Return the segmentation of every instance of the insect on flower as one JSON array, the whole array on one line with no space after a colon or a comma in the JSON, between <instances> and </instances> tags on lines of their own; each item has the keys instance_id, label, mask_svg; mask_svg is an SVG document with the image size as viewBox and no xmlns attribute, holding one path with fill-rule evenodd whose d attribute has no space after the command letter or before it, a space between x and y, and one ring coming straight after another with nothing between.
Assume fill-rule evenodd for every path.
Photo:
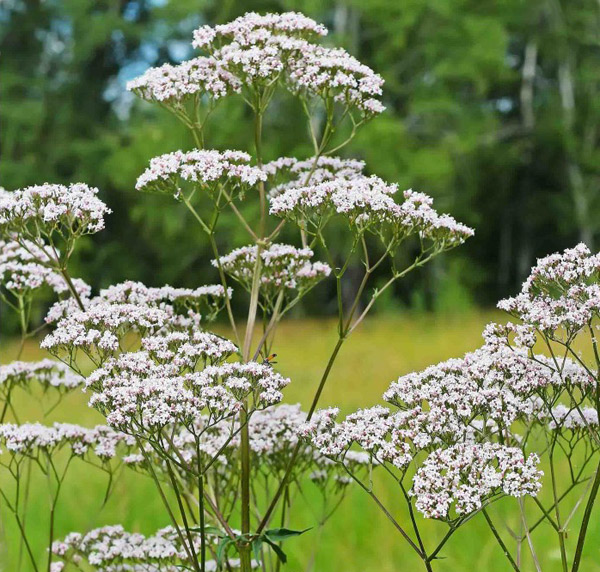
<instances>
[{"instance_id":1,"label":"insect on flower","mask_svg":"<svg viewBox=\"0 0 600 572\"><path fill-rule=\"evenodd\" d=\"M277 353L273 353L264 358L263 363L263 364L272 366L273 364L277 364L277 362L273 360L277 357Z\"/></svg>"}]
</instances>

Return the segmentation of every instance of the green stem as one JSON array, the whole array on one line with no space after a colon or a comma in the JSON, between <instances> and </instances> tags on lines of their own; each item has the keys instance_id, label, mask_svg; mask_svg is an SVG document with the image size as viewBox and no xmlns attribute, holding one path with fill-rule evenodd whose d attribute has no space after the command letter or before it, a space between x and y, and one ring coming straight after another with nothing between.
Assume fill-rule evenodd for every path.
<instances>
[{"instance_id":1,"label":"green stem","mask_svg":"<svg viewBox=\"0 0 600 572\"><path fill-rule=\"evenodd\" d=\"M242 425L241 438L241 533L247 538L250 533L251 522L250 459L250 445L248 421L248 400L245 399L240 416L240 421ZM251 343L258 307L262 261L262 244L258 243L257 247L249 309L243 351L243 359L246 363L250 359ZM251 560L250 545L243 540L238 547L242 572L251 572Z\"/></svg>"},{"instance_id":2,"label":"green stem","mask_svg":"<svg viewBox=\"0 0 600 572\"><path fill-rule=\"evenodd\" d=\"M61 267L60 272L66 282L68 287L71 294L75 300L80 310L85 311L85 308L79 295L76 290L72 281L66 268Z\"/></svg>"},{"instance_id":3,"label":"green stem","mask_svg":"<svg viewBox=\"0 0 600 572\"><path fill-rule=\"evenodd\" d=\"M14 515L22 537L29 556L31 562L33 566L34 572L38 572L38 567L30 545L23 525L17 513L15 511Z\"/></svg>"},{"instance_id":4,"label":"green stem","mask_svg":"<svg viewBox=\"0 0 600 572\"><path fill-rule=\"evenodd\" d=\"M504 542L500 536L486 510L483 508L482 512L484 516L491 531L502 550L504 554L508 560L511 566L515 572L521 572L518 566L514 560Z\"/></svg>"},{"instance_id":5,"label":"green stem","mask_svg":"<svg viewBox=\"0 0 600 572\"><path fill-rule=\"evenodd\" d=\"M257 530L257 534L260 534L268 524L280 498L286 487L289 477L291 473L302 444L299 442L294 448L284 474L277 490L262 519ZM307 416L307 421L310 421L316 409L321 394L332 369L333 365L342 346L345 340L345 337L339 337L338 341L330 357L317 389Z\"/></svg>"},{"instance_id":6,"label":"green stem","mask_svg":"<svg viewBox=\"0 0 600 572\"><path fill-rule=\"evenodd\" d=\"M263 118L260 106L255 116L255 147L258 167L262 168L263 164L262 159L262 126ZM259 185L260 215L259 233L258 234L261 238L265 236L267 208L266 207L266 194L264 182L260 180Z\"/></svg>"},{"instance_id":7,"label":"green stem","mask_svg":"<svg viewBox=\"0 0 600 572\"><path fill-rule=\"evenodd\" d=\"M583 518L580 530L572 568L572 572L577 572L580 566L583 549L588 527L596 497L600 486L600 464L599 462L595 476L585 509Z\"/></svg>"},{"instance_id":8,"label":"green stem","mask_svg":"<svg viewBox=\"0 0 600 572\"><path fill-rule=\"evenodd\" d=\"M554 443L552 443L549 456L550 464L552 488L554 503L554 508L557 526L557 532L561 557L561 561L563 572L568 572L568 567L566 549L564 537L564 531L561 525L560 512L556 482L556 477L554 463Z\"/></svg>"},{"instance_id":9,"label":"green stem","mask_svg":"<svg viewBox=\"0 0 600 572\"><path fill-rule=\"evenodd\" d=\"M199 521L201 537L201 572L205 572L206 564L206 547L205 524L204 497L204 480L203 476L198 477L199 495Z\"/></svg>"}]
</instances>

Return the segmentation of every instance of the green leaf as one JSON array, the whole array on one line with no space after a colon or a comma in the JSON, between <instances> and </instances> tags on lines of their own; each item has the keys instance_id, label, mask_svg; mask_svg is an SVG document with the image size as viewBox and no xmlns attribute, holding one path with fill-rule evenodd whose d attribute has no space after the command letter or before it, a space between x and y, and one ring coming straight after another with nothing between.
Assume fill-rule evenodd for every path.
<instances>
[{"instance_id":1,"label":"green leaf","mask_svg":"<svg viewBox=\"0 0 600 572\"><path fill-rule=\"evenodd\" d=\"M223 564L225 558L228 550L229 546L235 543L235 541L229 537L225 537L220 540L217 549L216 556L217 562L219 565Z\"/></svg>"},{"instance_id":2,"label":"green leaf","mask_svg":"<svg viewBox=\"0 0 600 572\"><path fill-rule=\"evenodd\" d=\"M270 540L274 542L282 542L290 538L301 535L312 529L309 528L299 531L289 529L285 528L277 528L265 531L264 536Z\"/></svg>"},{"instance_id":3,"label":"green leaf","mask_svg":"<svg viewBox=\"0 0 600 572\"><path fill-rule=\"evenodd\" d=\"M280 547L274 542L273 542L265 535L264 539L267 544L271 547L278 557L283 564L287 564L287 557L286 555Z\"/></svg>"},{"instance_id":4,"label":"green leaf","mask_svg":"<svg viewBox=\"0 0 600 572\"><path fill-rule=\"evenodd\" d=\"M261 550L263 542L263 540L262 536L261 536L254 539L251 544L253 553L254 560L259 563L261 562Z\"/></svg>"},{"instance_id":5,"label":"green leaf","mask_svg":"<svg viewBox=\"0 0 600 572\"><path fill-rule=\"evenodd\" d=\"M224 538L227 536L225 532L218 528L213 526L204 526L204 534L214 535L220 538ZM190 531L202 533L202 528L198 526L194 527L190 527Z\"/></svg>"}]
</instances>

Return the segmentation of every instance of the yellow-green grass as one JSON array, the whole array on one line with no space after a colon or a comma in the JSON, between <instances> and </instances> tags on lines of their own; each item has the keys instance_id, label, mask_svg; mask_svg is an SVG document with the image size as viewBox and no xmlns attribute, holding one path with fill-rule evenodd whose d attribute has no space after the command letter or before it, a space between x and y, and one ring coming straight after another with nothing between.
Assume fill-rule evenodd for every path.
<instances>
[{"instance_id":1,"label":"yellow-green grass","mask_svg":"<svg viewBox=\"0 0 600 572\"><path fill-rule=\"evenodd\" d=\"M378 403L389 383L400 375L475 349L481 344L481 333L485 324L498 315L474 312L457 316L397 316L370 320L360 327L343 347L322 397L321 406L339 405L344 413ZM388 572L420 570L423 566L365 492L353 485L340 508L321 531L314 530L286 544L289 561L284 570L302 572L316 547L315 572ZM56 535L60 537L73 530L84 531L101 525L120 523L130 530L150 533L170 523L150 480L133 473L124 472L106 506L102 506L106 482L104 476L93 469L77 464L72 469L66 482L57 520ZM286 402L309 404L330 352L336 342L335 323L327 320L286 321L279 327L275 347L279 370L293 379L286 391ZM480 514L452 539L435 563L435 570L451 572L474 570L504 571L510 568L481 516ZM27 526L35 552L43 555L47 536L47 490L44 480L32 479ZM47 419L91 425L103 422L101 416L86 406L87 395L77 393L67 398ZM534 537L543 571L562 570L555 534L549 525L544 524L536 530ZM399 489L381 473L375 477L376 491L401 523L409 525ZM600 521L593 517L581 571L600 570L598 543L600 539ZM18 535L7 511L2 514L4 526L6 571L16 570ZM519 514L516 501L504 498L491 511L500 523L502 515L517 531ZM40 408L32 398L22 395L15 404L25 420L40 419ZM290 525L296 529L315 525L310 509L298 501ZM445 534L445 524L420 520L427 545L432 546ZM573 553L578 522L576 517L570 524L567 548ZM24 359L39 359L43 354L33 343L25 347ZM2 348L1 361L9 361L17 349L15 344ZM523 544L523 570L534 570ZM514 548L506 529L499 525L502 534ZM25 564L23 570L32 569Z\"/></svg>"}]
</instances>

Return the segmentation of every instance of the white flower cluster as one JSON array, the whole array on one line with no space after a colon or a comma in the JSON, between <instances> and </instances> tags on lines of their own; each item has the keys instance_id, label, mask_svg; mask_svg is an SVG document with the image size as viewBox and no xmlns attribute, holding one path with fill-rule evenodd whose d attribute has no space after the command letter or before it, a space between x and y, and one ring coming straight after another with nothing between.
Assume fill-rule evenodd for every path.
<instances>
[{"instance_id":1,"label":"white flower cluster","mask_svg":"<svg viewBox=\"0 0 600 572\"><path fill-rule=\"evenodd\" d=\"M38 288L49 283L54 284L56 275L48 266L42 265L38 261L47 259L46 255L32 241L25 241L25 248L15 241L0 241L0 283L7 289L17 293L21 293Z\"/></svg>"},{"instance_id":2,"label":"white flower cluster","mask_svg":"<svg viewBox=\"0 0 600 572\"><path fill-rule=\"evenodd\" d=\"M401 225L413 232L418 232L423 238L456 246L463 243L466 239L474 235L474 229L456 221L452 216L446 214L438 214L433 208L433 199L428 195L410 190L405 190L403 194L404 201L400 205L400 215Z\"/></svg>"},{"instance_id":3,"label":"white flower cluster","mask_svg":"<svg viewBox=\"0 0 600 572\"><path fill-rule=\"evenodd\" d=\"M95 529L85 534L71 533L63 540L52 543L52 553L65 561L56 564L73 563L79 565L83 560L95 570L103 572L159 572L176 572L191 565L186 549L182 544L179 536L174 528L167 527L150 536L125 531L121 525L115 525ZM216 572L219 568L216 561L210 560L206 562L205 572ZM191 533L196 553L200 550L200 534L195 531ZM228 569L237 570L240 564L238 559L229 559ZM252 567L257 567L256 561Z\"/></svg>"},{"instance_id":4,"label":"white flower cluster","mask_svg":"<svg viewBox=\"0 0 600 572\"><path fill-rule=\"evenodd\" d=\"M148 430L152 431L173 423L192 423L194 419L199 418L206 404L191 388L184 375L180 375L176 367L168 364L159 364L153 361L148 352L141 351L122 354L117 358L110 358L102 367L95 370L86 380L86 386L93 391L89 404L105 416L109 425L130 433L135 434Z\"/></svg>"},{"instance_id":5,"label":"white flower cluster","mask_svg":"<svg viewBox=\"0 0 600 572\"><path fill-rule=\"evenodd\" d=\"M361 176L365 165L364 161L353 159L346 159L338 157L319 156L301 160L289 157L282 157L263 165L263 171L268 175L269 179L280 183L270 189L269 196L274 197L291 188L305 187L309 183L315 185L326 181L352 179Z\"/></svg>"},{"instance_id":6,"label":"white flower cluster","mask_svg":"<svg viewBox=\"0 0 600 572\"><path fill-rule=\"evenodd\" d=\"M281 78L291 91L340 103L346 107L356 107L366 115L372 115L382 112L384 108L378 98L382 94L383 79L342 49L332 49L314 43L314 39L327 33L327 29L301 14L292 13L260 15L249 13L227 24L215 27L203 26L194 33L194 47L205 49L229 71L237 77L244 86L252 86L259 82L267 84Z\"/></svg>"},{"instance_id":7,"label":"white flower cluster","mask_svg":"<svg viewBox=\"0 0 600 572\"><path fill-rule=\"evenodd\" d=\"M557 362L546 356L538 354L531 354L519 347L511 348L486 344L481 350L466 356L466 365L470 376L480 380L482 384L493 384L499 387L504 387L522 396L531 396L539 392L554 389L559 391L575 389L585 393L595 385L595 372L587 370L578 363L568 358L562 358Z\"/></svg>"},{"instance_id":8,"label":"white flower cluster","mask_svg":"<svg viewBox=\"0 0 600 572\"><path fill-rule=\"evenodd\" d=\"M208 364L214 365L223 361L238 351L237 347L230 341L208 332L198 331L191 332L183 331L175 331L144 337L141 341L142 348L148 352L149 356L158 363L171 364L179 369L186 368L190 371L194 371L200 363L205 366Z\"/></svg>"},{"instance_id":9,"label":"white flower cluster","mask_svg":"<svg viewBox=\"0 0 600 572\"><path fill-rule=\"evenodd\" d=\"M214 150L200 150L196 149L188 152L177 151L159 156L152 159L149 167L138 179L136 183L136 190L171 194L178 199L182 193L181 185L186 182L204 189L212 195L221 186L227 186L229 192L233 194L234 190L240 193L266 179L266 175L258 168L250 165L251 156L244 152L228 150L222 152Z\"/></svg>"},{"instance_id":10,"label":"white flower cluster","mask_svg":"<svg viewBox=\"0 0 600 572\"><path fill-rule=\"evenodd\" d=\"M330 265L320 262L309 262L314 254L312 250L308 248L299 249L288 244L272 244L267 248L261 251L262 266L261 271L261 294L264 304L271 308L277 295L282 289L289 290L296 290L302 295L331 273ZM241 284L247 291L251 290L256 258L258 249L256 245L248 245L234 250L230 253L212 261L213 267L221 266L223 270Z\"/></svg>"},{"instance_id":11,"label":"white flower cluster","mask_svg":"<svg viewBox=\"0 0 600 572\"><path fill-rule=\"evenodd\" d=\"M42 341L42 347L57 355L65 354L71 357L71 363L75 363L75 355L80 348L97 365L122 349L122 341L132 331L144 336L170 332L174 329L186 330L192 328L198 329L204 311L208 319L213 319L222 308L225 298L225 289L219 285L212 285L191 289L170 287L150 288L138 282L128 281L102 290L98 297L82 299L85 310L80 310L72 299L58 302L52 306L46 317L47 323L56 323L56 329Z\"/></svg>"},{"instance_id":12,"label":"white flower cluster","mask_svg":"<svg viewBox=\"0 0 600 572\"><path fill-rule=\"evenodd\" d=\"M191 318L196 317L199 321L200 317L212 320L223 307L225 298L225 288L221 285L207 285L196 288L178 288L167 285L160 287L148 287L139 282L127 281L99 291L98 299L114 304L133 304L145 306L156 307L166 311L174 311L178 314L187 315ZM231 298L233 291L229 287L226 297Z\"/></svg>"},{"instance_id":13,"label":"white flower cluster","mask_svg":"<svg viewBox=\"0 0 600 572\"><path fill-rule=\"evenodd\" d=\"M327 34L327 28L299 13L264 14L248 13L227 24L214 26L203 26L194 32L193 46L209 54L174 66L168 64L148 70L145 74L128 83L128 89L148 101L155 101L179 108L191 96L198 100L205 95L213 102L229 94L238 93L244 89L271 88L278 80L292 92L323 99L326 104L339 103L347 109L356 107L366 118L382 112L384 108L379 99L382 93L383 79L344 50L328 48L314 43L318 38Z\"/></svg>"},{"instance_id":14,"label":"white flower cluster","mask_svg":"<svg viewBox=\"0 0 600 572\"><path fill-rule=\"evenodd\" d=\"M326 29L310 19L300 14L292 13L259 15L255 13L249 13L227 24L215 27L203 26L194 32L193 46L206 51L239 80L243 87L253 87L258 84L272 84L285 73L287 62L293 52L306 51L313 47L309 40L327 33Z\"/></svg>"},{"instance_id":15,"label":"white flower cluster","mask_svg":"<svg viewBox=\"0 0 600 572\"><path fill-rule=\"evenodd\" d=\"M367 409L361 409L347 416L343 421L336 423L339 411L336 407L320 411L306 424L301 428L300 433L304 438L309 439L321 454L335 461L344 463L351 447L356 445L363 449L377 464L388 462L398 468L404 468L413 460L415 442L420 447L428 446L432 440L422 429L424 415L413 417L403 412L392 413L387 407L375 406Z\"/></svg>"},{"instance_id":16,"label":"white flower cluster","mask_svg":"<svg viewBox=\"0 0 600 572\"><path fill-rule=\"evenodd\" d=\"M563 429L575 432L580 431L587 431L592 427L597 431L598 421L598 413L596 409L588 406L581 407L569 407L563 404L560 404L552 408L549 424L549 429L563 430Z\"/></svg>"},{"instance_id":17,"label":"white flower cluster","mask_svg":"<svg viewBox=\"0 0 600 572\"><path fill-rule=\"evenodd\" d=\"M561 371L556 371L553 361L541 355L532 360L526 353L503 348L492 349L485 347L460 359L452 359L418 372L402 376L383 394L383 399L401 410L395 413L381 406L358 411L339 424L333 423L337 414L335 410L324 413L327 420L318 431L314 422L305 428L305 433L323 454L333 457L341 457L354 444L376 455L379 461L387 461L400 468L411 462L417 452L446 444L471 440L486 433L488 438L500 429L505 439L515 438L512 434L513 423L519 419L527 423L545 423L552 411L537 396L553 388L560 390L566 386L585 392L594 380L585 369L570 360L563 361Z\"/></svg>"},{"instance_id":18,"label":"white flower cluster","mask_svg":"<svg viewBox=\"0 0 600 572\"><path fill-rule=\"evenodd\" d=\"M476 444L461 443L451 447L433 451L426 459L415 475L411 494L416 497L416 508L428 518L448 519L452 517L452 509L457 516L467 515L482 508L485 502L500 493L518 498L527 495L536 496L541 487L540 480L544 473L537 468L540 459L534 453L525 459L522 450L491 443Z\"/></svg>"},{"instance_id":19,"label":"white flower cluster","mask_svg":"<svg viewBox=\"0 0 600 572\"><path fill-rule=\"evenodd\" d=\"M521 293L515 297L501 301L497 306L521 320L526 325L538 329L551 337L559 335L562 329L568 338L588 325L600 313L600 254L592 254L587 246L580 244L573 248L540 259L523 285Z\"/></svg>"},{"instance_id":20,"label":"white flower cluster","mask_svg":"<svg viewBox=\"0 0 600 572\"><path fill-rule=\"evenodd\" d=\"M233 42L242 46L253 45L262 38L264 39L279 34L297 37L313 37L324 36L328 33L326 28L300 13L296 12L286 12L288 13L262 15L255 13L248 13L226 24L214 26L202 26L194 32L193 47L201 49L213 49L226 43Z\"/></svg>"},{"instance_id":21,"label":"white flower cluster","mask_svg":"<svg viewBox=\"0 0 600 572\"><path fill-rule=\"evenodd\" d=\"M167 425L179 423L192 428L208 413L210 424L230 418L240 411L245 399L251 398L250 409L255 410L279 402L282 398L281 390L290 382L268 366L253 362L210 365L200 371L190 371L189 361L200 355L207 355L206 339L199 340L199 347L192 349L193 342L181 351L186 358L177 365L173 362L159 363L152 359L151 352L145 351L127 353L108 360L105 365L92 373L85 382L94 393L89 402L105 416L109 425L134 434L144 431L155 431ZM227 352L220 355L222 360L228 356ZM211 352L216 354L218 348Z\"/></svg>"},{"instance_id":22,"label":"white flower cluster","mask_svg":"<svg viewBox=\"0 0 600 572\"><path fill-rule=\"evenodd\" d=\"M306 420L306 413L302 411L299 404L291 405L285 403L275 407L270 407L262 411L257 411L251 418L249 422L250 445L253 452L262 458L281 454L288 455L298 442L298 429Z\"/></svg>"},{"instance_id":23,"label":"white flower cluster","mask_svg":"<svg viewBox=\"0 0 600 572\"><path fill-rule=\"evenodd\" d=\"M408 190L404 192L404 203L397 204L392 196L397 192L397 186L388 184L377 177L358 176L350 179L338 179L308 186L291 188L271 199L270 213L285 218L292 220L310 232L320 230L332 215L342 215L360 232L379 227L383 223L388 223L397 239L410 234L418 234L423 238L450 246L461 244L467 238L473 235L473 230L457 221L449 215L439 215L432 207L432 199L426 195Z\"/></svg>"},{"instance_id":24,"label":"white flower cluster","mask_svg":"<svg viewBox=\"0 0 600 572\"><path fill-rule=\"evenodd\" d=\"M328 48L321 46L308 44L301 49L292 53L288 60L289 70L289 75L286 79L292 92L304 94L321 98L326 102L331 99L347 108L355 107L368 117L382 113L385 109L380 100L384 80L369 67L361 63L342 48Z\"/></svg>"},{"instance_id":25,"label":"white flower cluster","mask_svg":"<svg viewBox=\"0 0 600 572\"><path fill-rule=\"evenodd\" d=\"M64 353L73 358L78 350L82 350L97 365L112 355L121 351L123 339L133 330L142 334L156 332L169 324L173 314L159 308L134 304L113 304L97 299L84 310L73 309L59 320L54 331L46 336L40 346L58 356ZM76 365L75 360L71 358L72 365Z\"/></svg>"},{"instance_id":26,"label":"white flower cluster","mask_svg":"<svg viewBox=\"0 0 600 572\"><path fill-rule=\"evenodd\" d=\"M517 395L505 387L511 382L488 375L478 375L479 371L472 371L472 364L479 365L479 361L492 359L483 349L462 359L452 359L421 371L402 376L385 392L383 398L388 402L411 414L410 420L419 419L422 426L417 440L420 446L441 441L454 442L467 439L473 428L474 421L486 420L486 424L493 422L493 428L499 427L508 432L515 419L532 416L536 403L527 396Z\"/></svg>"},{"instance_id":27,"label":"white flower cluster","mask_svg":"<svg viewBox=\"0 0 600 572\"><path fill-rule=\"evenodd\" d=\"M461 359L452 359L418 372L403 376L393 383L383 397L388 402L406 411L411 411L416 415L423 413L423 403L427 404L427 415L424 427L426 434L441 436L447 441L464 439L485 420L487 427L496 430L500 428L506 436L510 435L512 424L519 419L528 424L543 422L550 414L550 410L539 396L554 390L560 392L566 389L586 392L592 385L593 379L585 369L571 360L564 359L557 371L554 361L542 355L530 356L525 352L504 347L492 348L485 346L475 352L467 354Z\"/></svg>"},{"instance_id":28,"label":"white flower cluster","mask_svg":"<svg viewBox=\"0 0 600 572\"><path fill-rule=\"evenodd\" d=\"M164 104L179 105L191 98L206 96L215 100L219 99L231 93L237 93L242 89L239 80L224 68L218 60L212 57L198 57L191 60L185 61L178 65L165 64L159 67L149 69L142 75L127 83L127 90L131 91L146 101L157 102Z\"/></svg>"},{"instance_id":29,"label":"white flower cluster","mask_svg":"<svg viewBox=\"0 0 600 572\"><path fill-rule=\"evenodd\" d=\"M63 423L56 423L51 426L47 426L36 423L26 423L21 425L9 424L0 424L0 451L13 455L25 455L31 457L36 457L40 454L51 455L54 451L68 446L72 454L81 457L90 452L103 462L110 460L116 456L119 445L129 447L133 445L131 438L108 427L100 426L90 429L75 425Z\"/></svg>"},{"instance_id":30,"label":"white flower cluster","mask_svg":"<svg viewBox=\"0 0 600 572\"><path fill-rule=\"evenodd\" d=\"M34 290L46 285L50 287L57 294L63 294L68 292L68 286L63 276L51 268L53 264L45 250L48 246L41 247L31 241L24 239L20 241L13 240L5 241L0 240L0 284L9 291L16 295L24 296ZM72 279L73 286L80 296L89 296L91 289L86 283L79 279Z\"/></svg>"},{"instance_id":31,"label":"white flower cluster","mask_svg":"<svg viewBox=\"0 0 600 572\"><path fill-rule=\"evenodd\" d=\"M293 218L299 214L301 218L312 212L323 217L328 211L347 216L352 221L368 216L376 217L380 220L391 220L397 213L399 208L392 197L397 191L397 186L388 184L379 178L373 177L358 177L348 180L344 179L340 180L336 179L313 185L292 188L271 199L270 213L279 216L286 216Z\"/></svg>"},{"instance_id":32,"label":"white flower cluster","mask_svg":"<svg viewBox=\"0 0 600 572\"><path fill-rule=\"evenodd\" d=\"M46 359L36 362L14 361L5 365L0 365L0 394L5 394L10 392L13 387L19 387L28 390L32 384L40 384L45 390L51 388L57 389L61 392L66 392L83 385L84 381L82 377L76 374L64 364L50 359Z\"/></svg>"},{"instance_id":33,"label":"white flower cluster","mask_svg":"<svg viewBox=\"0 0 600 572\"><path fill-rule=\"evenodd\" d=\"M95 233L104 228L104 216L112 212L97 196L98 190L82 183L76 183L68 186L48 183L29 187L4 194L0 200L0 232L19 234L19 241L24 237L39 243L42 239L52 236L58 231L68 238Z\"/></svg>"},{"instance_id":34,"label":"white flower cluster","mask_svg":"<svg viewBox=\"0 0 600 572\"><path fill-rule=\"evenodd\" d=\"M209 409L239 410L243 400L251 396L252 400L250 407L254 409L260 409L280 402L283 397L281 390L290 383L290 379L284 377L275 371L270 365L253 362L241 363L236 362L213 366L208 366L203 371L193 374L193 385L201 391L206 391L210 394L212 388L222 388L234 397L234 401L224 408L219 403L219 392L214 394L215 401L208 400Z\"/></svg>"},{"instance_id":35,"label":"white flower cluster","mask_svg":"<svg viewBox=\"0 0 600 572\"><path fill-rule=\"evenodd\" d=\"M521 449L522 437L514 433L518 420L527 432L534 426L546 430L564 429L581 432L596 430L598 423L597 411L590 407L555 405L556 399L551 395L558 395L567 388L570 395L585 395L594 385L594 374L572 361L563 358L559 365L549 358L494 344L468 354L463 359L452 359L419 372L401 376L384 394L384 399L398 410L378 406L357 411L337 423L338 409L321 410L301 430L301 435L312 443L319 453L342 464L354 447L358 447L378 463L387 463L404 472L413 461L417 467L412 490L417 499L416 506L427 517L447 519L452 504L457 515L463 515L479 509L485 501L502 494L517 496L537 493L541 474L535 467L538 462L536 455L527 456ZM424 454L425 460L419 469L419 460Z\"/></svg>"}]
</instances>

